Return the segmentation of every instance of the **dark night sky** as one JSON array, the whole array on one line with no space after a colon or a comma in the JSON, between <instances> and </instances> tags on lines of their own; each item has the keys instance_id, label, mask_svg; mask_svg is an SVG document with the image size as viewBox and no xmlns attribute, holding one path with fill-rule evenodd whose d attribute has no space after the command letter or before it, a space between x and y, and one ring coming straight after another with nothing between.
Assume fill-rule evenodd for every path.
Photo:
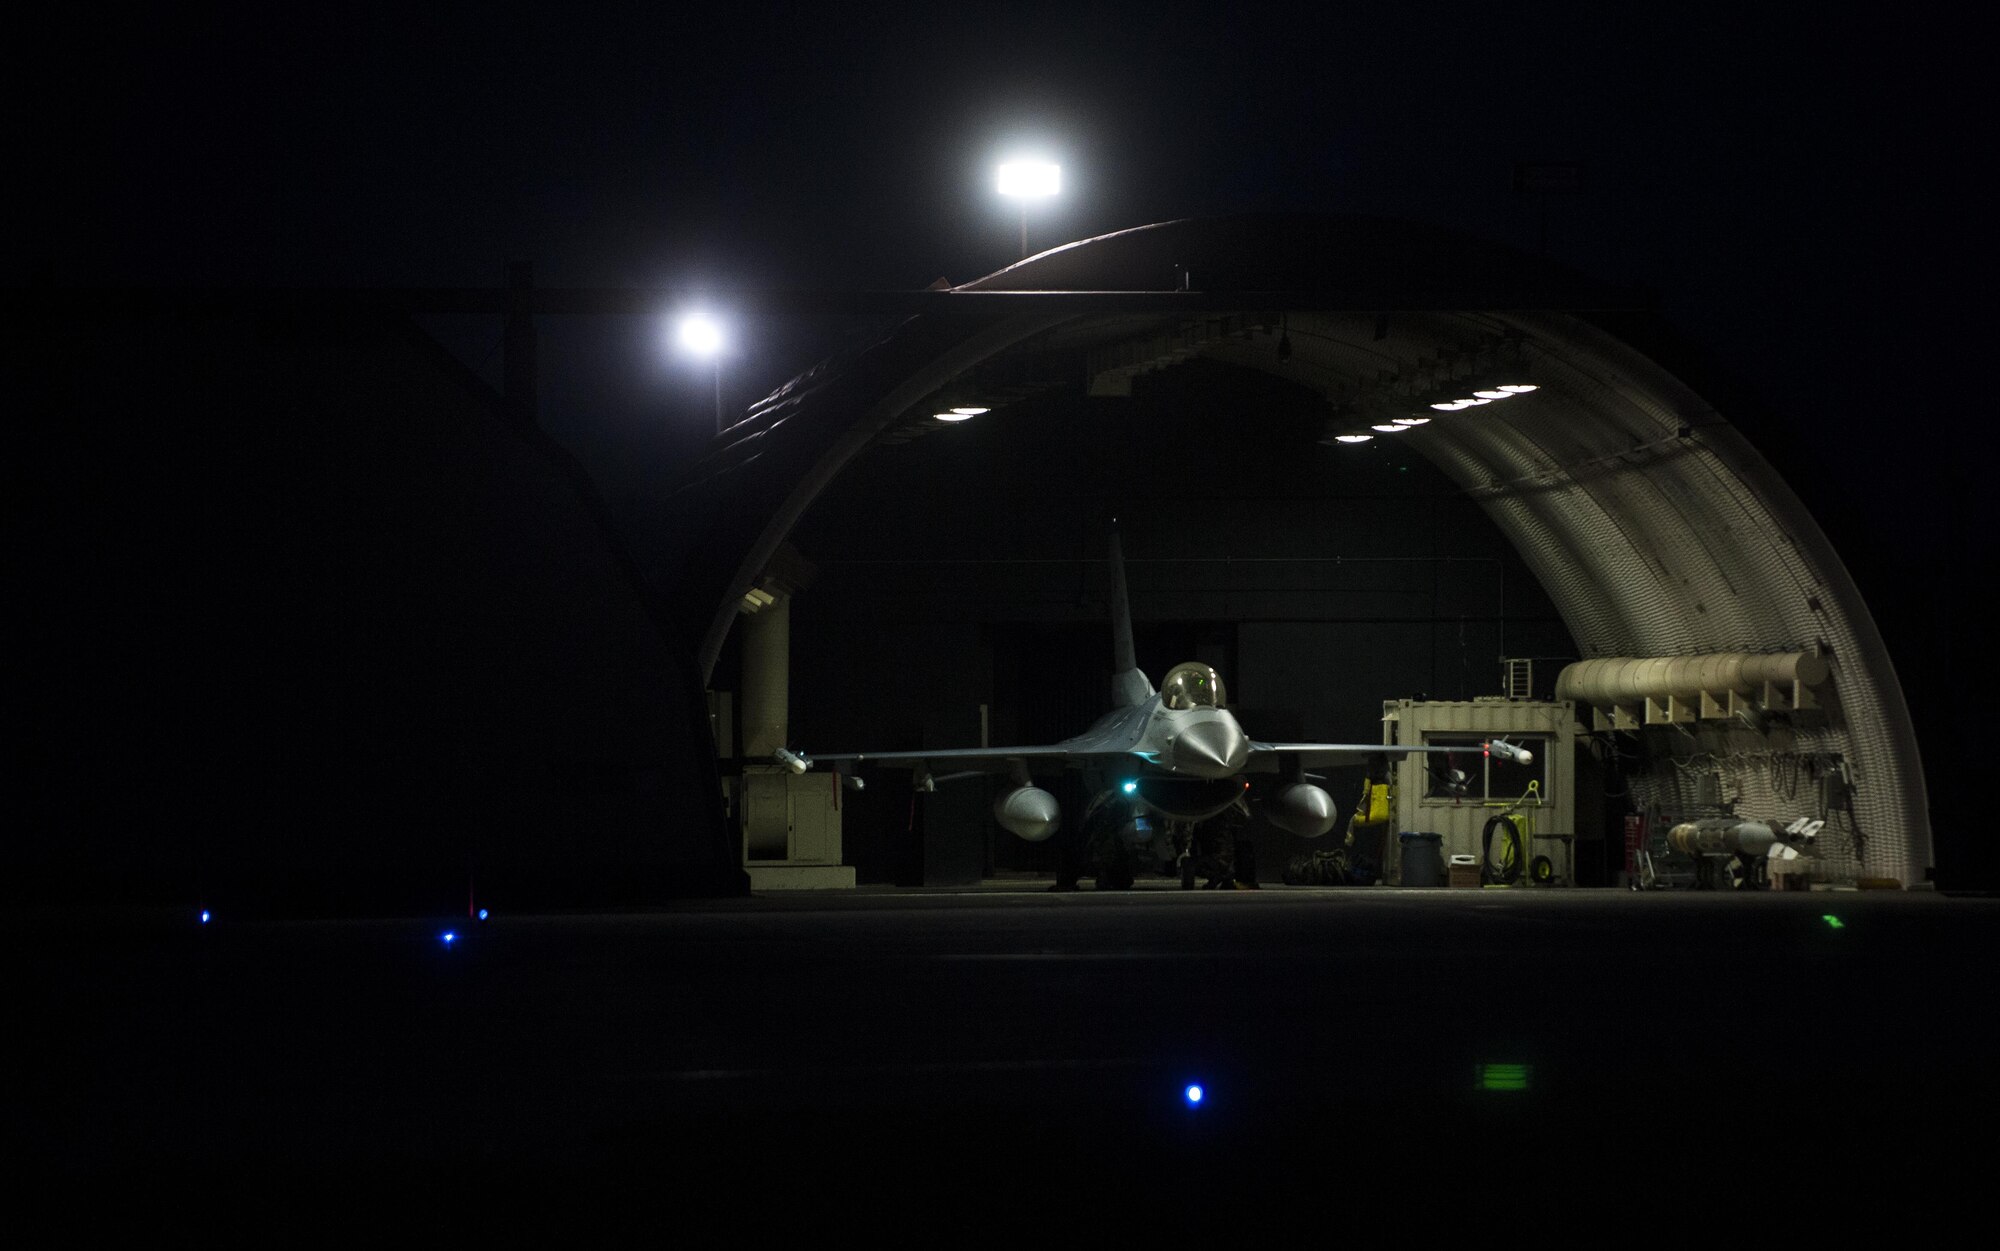
<instances>
[{"instance_id":1,"label":"dark night sky","mask_svg":"<svg viewBox=\"0 0 2000 1251\"><path fill-rule=\"evenodd\" d=\"M1533 158L1586 161L1589 191L1561 210L1552 236L1565 255L1615 277L1703 284L1759 255L1765 283L1813 267L1818 242L1860 229L1913 190L1899 172L1922 110L1908 95L1925 70L1893 30L1832 20L1805 27L1745 6L1639 11L1627 6L1418 4L1318 11L1234 5L892 6L694 16L660 6L437 6L221 11L193 18L181 7L82 31L57 57L40 130L60 165L63 216L87 251L46 259L59 278L367 284L489 282L501 257L533 256L551 283L714 281L899 286L973 275L1009 258L1007 216L986 189L989 156L1012 135L1046 138L1065 156L1073 188L1042 233L1065 239L1166 217L1263 208L1358 210L1422 216L1528 242L1531 213L1507 194L1508 163Z\"/></svg>"},{"instance_id":2,"label":"dark night sky","mask_svg":"<svg viewBox=\"0 0 2000 1251\"><path fill-rule=\"evenodd\" d=\"M1945 36L1835 16L1807 24L1753 7L1449 4L1272 6L1149 4L676 9L665 6L166 6L117 18L90 12L48 50L28 112L30 136L51 166L45 228L15 239L14 269L73 283L491 284L509 258L531 258L546 283L918 287L943 274L961 282L1011 260L1012 219L989 190L991 159L1012 136L1046 140L1068 169L1069 192L1035 229L1044 244L1171 217L1269 208L1370 212L1428 220L1534 247L1535 207L1509 192L1510 164L1533 159L1584 162L1585 191L1549 205L1551 252L1604 278L1656 286L1668 311L1727 358L1789 385L1822 369L1828 336L1858 334L1851 311L1811 307L1856 286L1890 295L1909 225L1930 218L1921 183L1967 120L1942 107L1952 69L1922 47ZM675 413L678 384L650 358L622 366L652 387L655 412ZM740 360L746 396L806 362ZM614 407L642 400L616 384Z\"/></svg>"},{"instance_id":3,"label":"dark night sky","mask_svg":"<svg viewBox=\"0 0 2000 1251\"><path fill-rule=\"evenodd\" d=\"M1939 519L1935 443L1873 434L1885 411L1904 424L1938 375L1972 259L1960 229L1976 206L1939 190L1960 176L1975 80L1953 32L1826 10L1802 23L1790 7L1404 3L1335 6L1149 5L712 6L167 6L117 15L73 10L67 32L29 50L30 226L11 235L10 282L486 286L514 259L532 259L544 284L894 288L970 279L1013 260L1015 220L989 188L993 159L1015 138L1039 140L1066 165L1067 194L1034 225L1038 246L1178 216L1278 208L1412 217L1535 249L1539 206L1509 190L1515 161L1580 161L1584 189L1546 203L1549 253L1603 279L1649 286L1674 324L1777 409L1795 445L1824 447L1825 463L1785 466L1811 505L1880 501L1879 541L1925 551ZM582 318L543 324L544 425L581 456L630 529L712 422L709 378L664 350L658 321ZM733 406L810 365L841 326L745 324L724 369ZM468 362L497 374L497 323L436 327ZM1853 485L1808 483L1829 467Z\"/></svg>"}]
</instances>

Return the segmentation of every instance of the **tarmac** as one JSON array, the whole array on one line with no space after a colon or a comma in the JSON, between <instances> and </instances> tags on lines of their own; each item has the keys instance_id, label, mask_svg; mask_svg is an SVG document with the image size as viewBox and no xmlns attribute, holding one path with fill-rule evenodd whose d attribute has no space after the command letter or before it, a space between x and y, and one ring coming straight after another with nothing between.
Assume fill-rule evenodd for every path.
<instances>
[{"instance_id":1,"label":"tarmac","mask_svg":"<svg viewBox=\"0 0 2000 1251\"><path fill-rule=\"evenodd\" d=\"M1017 1195L1029 1211L1066 1196L1154 1194L1169 1204L1326 1202L1446 1193L1479 1203L1678 1202L1691 1188L1853 1189L1900 1213L1939 1205L1956 1176L1983 1177L2000 1093L1990 1032L2000 901L1911 892L1715 893L1540 889L1289 888L1050 893L1040 881L947 890L877 888L689 902L645 912L333 921L200 921L194 910L6 916L17 1043L5 1144L13 1174L58 1183L172 1179L173 1193L371 1194L425 1177L487 1195L578 1184L717 1196L870 1195L906 1202L954 1187Z\"/></svg>"}]
</instances>

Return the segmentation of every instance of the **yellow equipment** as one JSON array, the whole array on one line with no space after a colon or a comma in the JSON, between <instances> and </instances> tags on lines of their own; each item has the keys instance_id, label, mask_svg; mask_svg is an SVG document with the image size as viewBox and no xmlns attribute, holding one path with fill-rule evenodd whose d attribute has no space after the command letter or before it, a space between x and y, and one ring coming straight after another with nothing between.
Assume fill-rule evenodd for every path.
<instances>
[{"instance_id":1,"label":"yellow equipment","mask_svg":"<svg viewBox=\"0 0 2000 1251\"><path fill-rule=\"evenodd\" d=\"M1389 785L1376 783L1364 779L1363 791L1354 814L1353 824L1360 826L1373 826L1388 823L1391 811L1391 789Z\"/></svg>"}]
</instances>

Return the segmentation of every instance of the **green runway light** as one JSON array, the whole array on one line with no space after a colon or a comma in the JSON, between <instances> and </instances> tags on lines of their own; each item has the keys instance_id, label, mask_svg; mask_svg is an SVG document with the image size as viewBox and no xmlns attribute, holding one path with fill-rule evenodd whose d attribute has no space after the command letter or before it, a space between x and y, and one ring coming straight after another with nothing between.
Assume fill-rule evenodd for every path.
<instances>
[{"instance_id":1,"label":"green runway light","mask_svg":"<svg viewBox=\"0 0 2000 1251\"><path fill-rule=\"evenodd\" d=\"M1843 922L1837 917L1831 914L1823 914L1822 918L1830 928L1837 929L1844 928Z\"/></svg>"},{"instance_id":2,"label":"green runway light","mask_svg":"<svg viewBox=\"0 0 2000 1251\"><path fill-rule=\"evenodd\" d=\"M1527 1090L1530 1084L1531 1066L1524 1064L1481 1064L1480 1069L1480 1088L1488 1091L1507 1090Z\"/></svg>"}]
</instances>

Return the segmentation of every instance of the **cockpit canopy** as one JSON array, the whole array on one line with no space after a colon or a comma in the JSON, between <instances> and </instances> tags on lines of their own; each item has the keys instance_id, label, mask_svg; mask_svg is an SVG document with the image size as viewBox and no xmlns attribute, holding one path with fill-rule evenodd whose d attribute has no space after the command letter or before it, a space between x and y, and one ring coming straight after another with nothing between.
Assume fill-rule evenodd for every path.
<instances>
[{"instance_id":1,"label":"cockpit canopy","mask_svg":"<svg viewBox=\"0 0 2000 1251\"><path fill-rule=\"evenodd\" d=\"M1189 709L1201 707L1222 708L1227 704L1223 681L1211 666L1198 662L1188 662L1176 666L1166 674L1160 688L1164 707L1170 709Z\"/></svg>"}]
</instances>

